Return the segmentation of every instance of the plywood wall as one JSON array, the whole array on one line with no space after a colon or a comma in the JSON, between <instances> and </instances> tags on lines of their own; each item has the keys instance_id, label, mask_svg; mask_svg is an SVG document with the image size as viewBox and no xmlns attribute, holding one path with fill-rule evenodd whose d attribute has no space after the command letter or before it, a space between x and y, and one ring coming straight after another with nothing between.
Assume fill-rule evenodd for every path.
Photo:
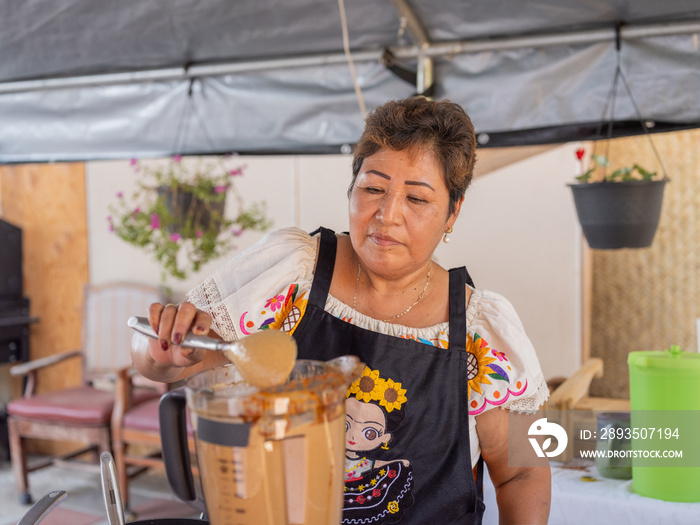
<instances>
[{"instance_id":1,"label":"plywood wall","mask_svg":"<svg viewBox=\"0 0 700 525\"><path fill-rule=\"evenodd\" d=\"M88 282L88 261L84 164L73 163L0 166L0 191L2 218L23 229L23 294L31 300L30 313L41 320L30 328L30 352L32 360L80 347L83 286ZM54 366L38 374L38 392L46 392L79 384L82 376L80 359L74 359Z\"/></svg>"},{"instance_id":2,"label":"plywood wall","mask_svg":"<svg viewBox=\"0 0 700 525\"><path fill-rule=\"evenodd\" d=\"M700 316L700 148L700 130L653 135L653 140L671 181L666 186L660 223L652 246L644 249L593 250L592 289L591 355L604 358L605 377L594 382L592 389L594 395L623 398L629 397L628 353L632 351L664 350L675 344L688 351L697 351L696 319ZM648 138L642 136L611 141L609 155L613 165L631 165L636 162L653 170L660 169Z\"/></svg>"}]
</instances>

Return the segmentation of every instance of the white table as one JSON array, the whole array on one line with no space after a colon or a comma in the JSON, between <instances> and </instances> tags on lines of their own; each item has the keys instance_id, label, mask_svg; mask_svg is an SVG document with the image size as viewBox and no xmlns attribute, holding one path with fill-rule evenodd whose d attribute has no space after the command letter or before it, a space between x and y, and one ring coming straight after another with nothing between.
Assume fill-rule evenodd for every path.
<instances>
[{"instance_id":1,"label":"white table","mask_svg":"<svg viewBox=\"0 0 700 525\"><path fill-rule=\"evenodd\" d=\"M562 468L560 464L552 462L552 499L549 525L681 525L700 524L700 503L684 503L670 502L644 497L632 492L632 480L617 480L605 478L599 475L593 463L586 464L586 470L577 470ZM498 525L498 513L493 485L485 471L484 482L484 495L486 507L483 525ZM597 481L582 481L581 476L594 476Z\"/></svg>"}]
</instances>

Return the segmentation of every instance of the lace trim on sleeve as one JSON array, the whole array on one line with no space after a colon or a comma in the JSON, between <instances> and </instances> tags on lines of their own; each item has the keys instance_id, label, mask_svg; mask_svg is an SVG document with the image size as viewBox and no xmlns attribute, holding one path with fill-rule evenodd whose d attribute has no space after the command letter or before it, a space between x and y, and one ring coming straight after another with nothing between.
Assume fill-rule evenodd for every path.
<instances>
[{"instance_id":1,"label":"lace trim on sleeve","mask_svg":"<svg viewBox=\"0 0 700 525\"><path fill-rule=\"evenodd\" d=\"M534 382L537 386L537 389L534 394L524 399L517 398L508 404L503 408L520 413L535 413L549 397L549 389L542 374L540 374L535 378Z\"/></svg>"},{"instance_id":2,"label":"lace trim on sleeve","mask_svg":"<svg viewBox=\"0 0 700 525\"><path fill-rule=\"evenodd\" d=\"M187 293L187 300L199 309L211 315L213 320L212 329L221 337L227 341L233 341L238 339L235 329L235 325L229 314L227 309L223 302L220 290L214 278L210 277L198 286Z\"/></svg>"}]
</instances>

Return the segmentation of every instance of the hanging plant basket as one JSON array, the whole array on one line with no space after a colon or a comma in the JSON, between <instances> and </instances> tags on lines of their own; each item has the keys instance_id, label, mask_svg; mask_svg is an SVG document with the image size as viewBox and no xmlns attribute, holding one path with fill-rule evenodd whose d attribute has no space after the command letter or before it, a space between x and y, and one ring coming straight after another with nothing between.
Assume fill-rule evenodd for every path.
<instances>
[{"instance_id":1,"label":"hanging plant basket","mask_svg":"<svg viewBox=\"0 0 700 525\"><path fill-rule=\"evenodd\" d=\"M204 232L219 232L224 220L224 213L226 202L226 193L212 194L212 200L205 200L183 187L161 186L157 189L158 196L163 200L170 219L165 226L169 234L178 233L184 238L194 238Z\"/></svg>"},{"instance_id":2,"label":"hanging plant basket","mask_svg":"<svg viewBox=\"0 0 700 525\"><path fill-rule=\"evenodd\" d=\"M245 205L234 183L234 179L243 174L243 168L230 166L228 157L183 159L176 155L167 163L158 162L151 165L144 165L133 159L130 166L139 174L136 190L129 199L121 191L117 193L117 202L110 205L108 220L110 230L127 243L151 253L161 269L161 278L164 285L167 278L186 279L192 272L198 272L203 264L232 252L236 247L237 238L247 230L264 231L271 225L264 202Z\"/></svg>"},{"instance_id":3,"label":"hanging plant basket","mask_svg":"<svg viewBox=\"0 0 700 525\"><path fill-rule=\"evenodd\" d=\"M590 247L596 249L640 248L651 246L658 225L662 204L666 179L661 180L642 180L569 184L572 190L577 213L585 237Z\"/></svg>"},{"instance_id":4,"label":"hanging plant basket","mask_svg":"<svg viewBox=\"0 0 700 525\"><path fill-rule=\"evenodd\" d=\"M607 144L608 148L612 137L612 131L615 120L614 112L618 80L622 81L639 120L640 126L647 137L663 174L663 179L655 179L657 173L644 168L635 162L631 165L620 167L608 174L609 161L607 155L591 154L594 166L575 178L581 183L570 184L579 220L585 237L590 247L596 249L640 248L651 246L659 222L665 185L669 181L665 168L656 148L620 65L620 24L617 25L616 34L617 63L611 89L595 136L599 137L610 106L610 116L608 121ZM584 149L578 149L575 154L583 166Z\"/></svg>"}]
</instances>

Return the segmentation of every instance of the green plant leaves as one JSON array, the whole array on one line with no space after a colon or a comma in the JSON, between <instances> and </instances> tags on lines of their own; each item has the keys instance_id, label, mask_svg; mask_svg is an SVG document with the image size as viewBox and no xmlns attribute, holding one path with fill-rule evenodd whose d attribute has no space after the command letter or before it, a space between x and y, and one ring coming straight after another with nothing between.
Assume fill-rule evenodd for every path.
<instances>
[{"instance_id":1,"label":"green plant leaves","mask_svg":"<svg viewBox=\"0 0 700 525\"><path fill-rule=\"evenodd\" d=\"M657 172L650 172L641 167L637 164L636 165L635 163L633 168L637 170L640 175L642 176L642 180L651 180L655 175L656 177Z\"/></svg>"},{"instance_id":2,"label":"green plant leaves","mask_svg":"<svg viewBox=\"0 0 700 525\"><path fill-rule=\"evenodd\" d=\"M581 175L575 177L576 180L580 182L587 182L590 180L591 176L595 170L595 168L590 168L590 169Z\"/></svg>"},{"instance_id":3,"label":"green plant leaves","mask_svg":"<svg viewBox=\"0 0 700 525\"><path fill-rule=\"evenodd\" d=\"M625 167L619 168L605 175L604 180L611 182L620 182L638 180L652 180L658 173L648 171L636 163L631 167ZM582 174L575 177L575 180L582 183L594 182L593 175L597 169L609 167L610 163L609 159L605 155L591 154L590 158L593 162L594 166Z\"/></svg>"}]
</instances>

